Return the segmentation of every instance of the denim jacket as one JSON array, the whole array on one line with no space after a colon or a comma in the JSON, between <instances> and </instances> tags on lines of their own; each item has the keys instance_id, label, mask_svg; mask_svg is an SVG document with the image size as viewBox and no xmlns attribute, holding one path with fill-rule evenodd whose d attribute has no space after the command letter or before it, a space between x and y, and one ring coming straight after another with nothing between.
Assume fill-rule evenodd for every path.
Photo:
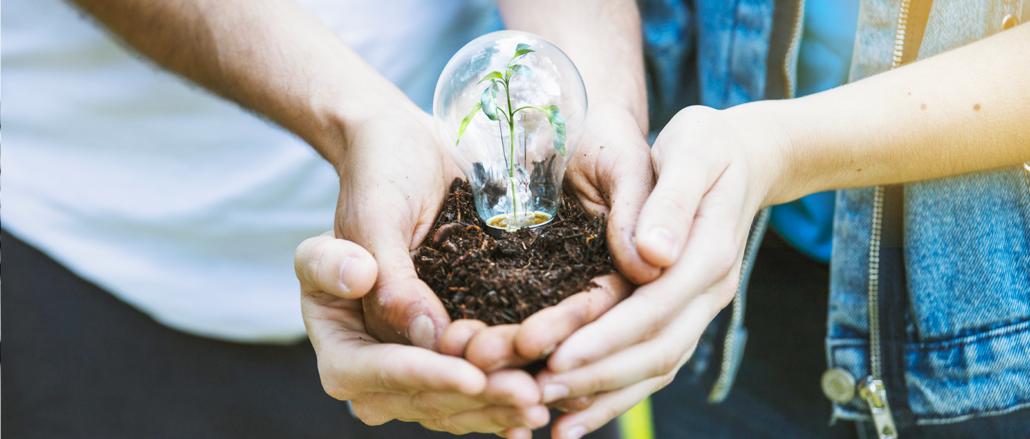
<instances>
[{"instance_id":1,"label":"denim jacket","mask_svg":"<svg viewBox=\"0 0 1030 439\"><path fill-rule=\"evenodd\" d=\"M904 264L907 274L907 310L902 313L903 358L898 357L907 397L901 423L938 424L1006 413L1030 406L1030 175L1020 165L1010 168L905 184L904 213ZM653 127L660 128L680 108L694 103L721 109L755 100L793 98L804 0L675 1L651 0L641 3L652 104ZM835 219L826 350L829 367L842 369L857 381L870 375L869 271L876 188L838 190ZM746 252L741 285L733 304L713 321L686 368L711 387L710 402L720 402L730 390L748 334L742 324L749 272L768 217L763 211L756 217ZM1003 16L1013 15L1023 22L1030 20L1030 0L934 0L917 59L923 59L979 40L1001 31ZM851 82L888 70L894 56L900 11L910 0L862 0ZM870 420L869 405L857 394L850 402L834 403L834 419Z\"/></svg>"}]
</instances>

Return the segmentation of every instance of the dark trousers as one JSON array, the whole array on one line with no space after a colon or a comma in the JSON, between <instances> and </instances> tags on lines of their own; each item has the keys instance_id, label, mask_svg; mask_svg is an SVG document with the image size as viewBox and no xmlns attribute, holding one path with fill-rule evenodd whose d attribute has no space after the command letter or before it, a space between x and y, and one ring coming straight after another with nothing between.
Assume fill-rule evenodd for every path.
<instances>
[{"instance_id":1,"label":"dark trousers","mask_svg":"<svg viewBox=\"0 0 1030 439\"><path fill-rule=\"evenodd\" d=\"M426 430L417 424L394 421L379 427L368 427L350 415L344 402L332 399L322 391L312 346L308 342L287 346L235 343L194 336L165 327L93 284L83 280L41 252L3 231L3 322L7 356L2 376L2 433L5 438L323 438L343 439L450 438L455 436ZM590 438L618 438L613 422ZM536 437L548 437L547 429L540 429ZM493 435L468 435L472 438L497 438Z\"/></svg>"}]
</instances>

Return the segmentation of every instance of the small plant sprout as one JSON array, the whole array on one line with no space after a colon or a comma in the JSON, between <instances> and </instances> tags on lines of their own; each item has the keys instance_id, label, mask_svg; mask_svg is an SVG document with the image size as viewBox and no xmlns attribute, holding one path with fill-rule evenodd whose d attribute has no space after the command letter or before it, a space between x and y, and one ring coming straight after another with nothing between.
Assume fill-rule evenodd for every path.
<instances>
[{"instance_id":1,"label":"small plant sprout","mask_svg":"<svg viewBox=\"0 0 1030 439\"><path fill-rule=\"evenodd\" d=\"M519 43L512 58L508 61L504 73L497 71L493 71L487 74L479 83L488 82L489 86L483 91L480 102L474 105L471 111L462 121L458 131L458 138L455 143L455 148L459 144L462 136L468 124L480 109L490 120L499 121L499 115L504 118L509 128L509 139L515 139L515 116L518 112L531 109L541 111L545 113L553 131L553 146L561 156L565 157L565 149L566 131L564 119L557 105L552 105L545 108L527 105L513 109L510 90L510 82L514 74L532 80L532 70L527 66L516 62L522 57L535 51L527 44ZM516 192L514 175L515 169L515 142L510 142L510 164L508 176L511 181L511 185L513 197L513 218L519 218L517 208L518 204ZM496 101L499 87L503 87L507 103L506 108L499 107ZM512 228L516 229L522 225L522 221L509 221Z\"/></svg>"},{"instance_id":2,"label":"small plant sprout","mask_svg":"<svg viewBox=\"0 0 1030 439\"><path fill-rule=\"evenodd\" d=\"M566 165L575 148L586 111L586 95L579 73L565 54L540 37L523 32L503 31L483 36L466 45L451 59L438 83L434 103L434 113L443 142L454 146L447 151L465 174L473 189L477 211L487 225L508 231L545 224L552 219L560 203L561 185Z\"/></svg>"}]
</instances>

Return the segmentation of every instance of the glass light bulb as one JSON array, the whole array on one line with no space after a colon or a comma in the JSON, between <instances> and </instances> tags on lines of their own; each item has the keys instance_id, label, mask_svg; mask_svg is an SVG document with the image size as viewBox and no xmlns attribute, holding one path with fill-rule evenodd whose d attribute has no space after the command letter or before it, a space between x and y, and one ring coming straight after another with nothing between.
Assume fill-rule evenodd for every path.
<instances>
[{"instance_id":1,"label":"glass light bulb","mask_svg":"<svg viewBox=\"0 0 1030 439\"><path fill-rule=\"evenodd\" d=\"M468 43L451 58L438 81L434 98L434 115L440 137L450 155L464 173L472 188L479 216L491 227L510 230L541 225L551 221L560 206L562 182L567 164L576 152L587 110L587 97L581 76L573 63L560 49L537 35L516 31L499 31L482 36Z\"/></svg>"}]
</instances>

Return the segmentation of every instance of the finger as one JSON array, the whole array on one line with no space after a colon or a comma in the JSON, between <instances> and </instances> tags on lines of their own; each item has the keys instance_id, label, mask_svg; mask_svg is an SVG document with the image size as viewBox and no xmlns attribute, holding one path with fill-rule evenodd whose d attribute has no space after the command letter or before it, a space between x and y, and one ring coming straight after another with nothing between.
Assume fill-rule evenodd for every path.
<instances>
[{"instance_id":1,"label":"finger","mask_svg":"<svg viewBox=\"0 0 1030 439\"><path fill-rule=\"evenodd\" d=\"M684 247L700 201L708 188L707 173L692 169L667 169L667 172L658 173L657 182L655 187L641 209L635 233L637 251L649 263L662 267L669 267L678 259ZM651 151L656 170L661 170L662 158L671 161L678 152L674 149L680 145L668 145L662 142L664 137L660 135Z\"/></svg>"},{"instance_id":2,"label":"finger","mask_svg":"<svg viewBox=\"0 0 1030 439\"><path fill-rule=\"evenodd\" d=\"M540 404L542 397L536 379L523 370L510 369L497 371L489 374L487 386L484 392L476 398L494 405L501 405L521 407L529 407Z\"/></svg>"},{"instance_id":3,"label":"finger","mask_svg":"<svg viewBox=\"0 0 1030 439\"><path fill-rule=\"evenodd\" d=\"M422 425L431 430L444 431L459 435L477 432L482 433L495 433L518 427L533 429L546 425L550 417L547 407L540 405L524 408L519 408L492 406L464 412L441 419L430 419L419 421Z\"/></svg>"},{"instance_id":4,"label":"finger","mask_svg":"<svg viewBox=\"0 0 1030 439\"><path fill-rule=\"evenodd\" d=\"M412 395L395 393L366 393L361 397L350 400L355 414L361 421L368 425L379 425L395 419L407 422L415 422L427 419L436 419L443 418L466 411L487 407L489 403L470 396L452 392L420 392Z\"/></svg>"},{"instance_id":5,"label":"finger","mask_svg":"<svg viewBox=\"0 0 1030 439\"><path fill-rule=\"evenodd\" d=\"M564 398L585 396L618 389L652 378L675 373L689 358L697 341L717 312L718 305L713 302L714 295L703 295L689 305L680 316L656 338L631 346L595 362L561 374L541 373L537 378L543 391L545 404Z\"/></svg>"},{"instance_id":6,"label":"finger","mask_svg":"<svg viewBox=\"0 0 1030 439\"><path fill-rule=\"evenodd\" d=\"M691 239L679 261L655 281L637 289L632 295L596 320L571 335L549 359L548 365L553 372L560 373L591 362L658 334L689 303L709 287L730 275L739 264L743 253L743 242L746 238L747 226L741 226L742 201L726 201L729 197L720 191L732 192L732 187L714 189L704 200L691 232ZM732 296L732 292L713 303L728 304ZM739 269L731 278L736 280Z\"/></svg>"},{"instance_id":7,"label":"finger","mask_svg":"<svg viewBox=\"0 0 1030 439\"><path fill-rule=\"evenodd\" d=\"M382 344L368 340L366 335L341 333L335 337L346 338L342 340L322 339L323 348L318 357L319 370L323 385L329 395L342 400L352 399L368 392L379 392L411 394L422 391L450 391L477 396L487 388L487 378L483 372L463 359L443 355L420 348L395 344Z\"/></svg>"},{"instance_id":8,"label":"finger","mask_svg":"<svg viewBox=\"0 0 1030 439\"><path fill-rule=\"evenodd\" d=\"M408 243L400 240L372 245L372 249L379 266L379 275L373 293L365 296L363 300L366 327L371 335L384 342L395 343L410 343L420 347L435 350L439 339L451 321L442 303L431 289L418 278L408 251Z\"/></svg>"},{"instance_id":9,"label":"finger","mask_svg":"<svg viewBox=\"0 0 1030 439\"><path fill-rule=\"evenodd\" d=\"M362 247L352 242L325 235L306 239L298 247L295 253L295 271L303 293L318 291L328 293L341 298L352 299L362 297L372 288L377 276L377 266L372 256Z\"/></svg>"},{"instance_id":10,"label":"finger","mask_svg":"<svg viewBox=\"0 0 1030 439\"><path fill-rule=\"evenodd\" d=\"M593 280L599 287L572 295L553 307L546 308L532 315L522 323L515 338L515 346L519 356L530 359L539 359L551 354L559 343L581 327L595 320L629 295L633 288L626 279L617 274L598 277Z\"/></svg>"},{"instance_id":11,"label":"finger","mask_svg":"<svg viewBox=\"0 0 1030 439\"><path fill-rule=\"evenodd\" d=\"M623 389L599 395L591 407L580 412L562 415L552 425L552 439L580 439L586 434L600 428L623 413L632 408L668 383L668 377L659 377L648 380Z\"/></svg>"},{"instance_id":12,"label":"finger","mask_svg":"<svg viewBox=\"0 0 1030 439\"><path fill-rule=\"evenodd\" d=\"M478 332L487 328L486 323L479 320L461 319L453 322L446 328L443 335L440 340L440 352L446 355L461 357L464 355L465 349L470 339Z\"/></svg>"},{"instance_id":13,"label":"finger","mask_svg":"<svg viewBox=\"0 0 1030 439\"><path fill-rule=\"evenodd\" d=\"M371 425L379 425L394 419L405 421L416 421L445 418L459 413L491 406L520 407L527 408L539 405L541 397L536 381L526 372L519 370L506 370L491 374L485 391L478 395L472 396L454 392L427 391L410 394L378 392L364 394L360 397L351 400L356 415L365 423Z\"/></svg>"},{"instance_id":14,"label":"finger","mask_svg":"<svg viewBox=\"0 0 1030 439\"><path fill-rule=\"evenodd\" d=\"M532 360L518 356L514 345L516 336L521 325L510 324L512 325L500 325L487 328L476 333L469 341L465 351L465 356L469 362L486 371L491 371L506 367L516 367L529 364Z\"/></svg>"},{"instance_id":15,"label":"finger","mask_svg":"<svg viewBox=\"0 0 1030 439\"><path fill-rule=\"evenodd\" d=\"M509 439L532 439L532 430L525 428L512 428L499 433L499 436Z\"/></svg>"}]
</instances>

